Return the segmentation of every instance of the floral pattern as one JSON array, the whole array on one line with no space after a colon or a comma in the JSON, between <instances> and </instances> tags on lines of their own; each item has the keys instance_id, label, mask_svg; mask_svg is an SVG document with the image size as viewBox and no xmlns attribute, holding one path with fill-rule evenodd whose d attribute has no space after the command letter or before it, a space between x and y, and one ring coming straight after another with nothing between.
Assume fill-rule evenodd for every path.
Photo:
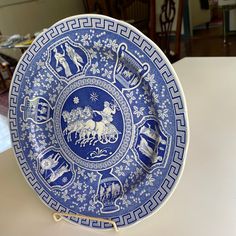
<instances>
[{"instance_id":1,"label":"floral pattern","mask_svg":"<svg viewBox=\"0 0 236 236\"><path fill-rule=\"evenodd\" d=\"M109 83L116 84L114 77L118 66L118 51L121 44L127 44L127 50L142 63L149 62L150 66L148 73L144 76L139 78L140 82L136 87L129 89L119 88L122 95L127 101L129 111L132 115L131 119L135 128L145 117L150 117L154 119L158 119L159 125L171 134L174 123L174 115L172 107L171 97L166 87L165 81L155 72L156 68L151 62L149 57L137 47L129 47L129 41L126 39L116 38L116 35L97 29L81 29L79 33L71 33L69 37L71 41L77 44L85 51L90 63L82 76L101 78ZM102 174L98 171L85 169L72 162L70 171L73 172L73 180L68 183L68 179L64 173L59 177L66 187L64 188L52 188L51 195L70 210L83 214L92 216L113 217L124 214L131 210L139 207L153 195L161 184L167 173L168 168L158 167L151 171L147 171L137 160L137 155L131 148L122 159L111 168L110 174L120 182L122 187L122 192L117 199L116 203L119 207L119 211L105 213L101 211L101 200L98 202L99 186ZM54 108L58 98L70 81L62 80L46 66L48 58L52 57L45 46L44 52L39 53L28 66L24 76L24 80L21 86L19 94L19 104L28 96L31 100L43 97L47 100L52 109L50 116L53 117ZM29 165L34 171L35 175L38 175L40 163L39 156L45 151L52 147L60 149L53 119L49 119L44 123L38 123L31 119L24 119L24 112L19 110L18 124L20 135L20 144L23 149ZM90 96L90 100L95 103L101 101L99 95L91 90ZM136 72L127 70L123 74L124 78L129 78ZM61 66L58 65L57 71L65 69L67 65L62 61L63 57L61 56ZM80 104L81 98L76 96L72 99L74 104ZM131 140L131 146L134 145L134 140ZM166 167L170 164L169 160Z\"/></svg>"}]
</instances>

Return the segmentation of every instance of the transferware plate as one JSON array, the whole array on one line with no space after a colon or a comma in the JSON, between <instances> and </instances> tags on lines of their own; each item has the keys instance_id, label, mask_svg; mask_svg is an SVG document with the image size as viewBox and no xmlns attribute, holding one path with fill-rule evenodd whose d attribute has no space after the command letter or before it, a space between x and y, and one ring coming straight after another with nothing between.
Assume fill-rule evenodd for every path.
<instances>
[{"instance_id":1,"label":"transferware plate","mask_svg":"<svg viewBox=\"0 0 236 236\"><path fill-rule=\"evenodd\" d=\"M77 213L93 217L111 219L120 227L129 225L139 221L159 209L174 190L183 169L188 138L187 116L184 96L178 79L169 61L158 47L139 31L127 23L99 15L79 15L62 20L38 36L22 57L15 71L10 94L10 108L9 115L12 140L17 160L26 179L44 203L57 212ZM73 217L67 217L68 221L95 228L109 228L113 225L91 219L85 220Z\"/></svg>"}]
</instances>

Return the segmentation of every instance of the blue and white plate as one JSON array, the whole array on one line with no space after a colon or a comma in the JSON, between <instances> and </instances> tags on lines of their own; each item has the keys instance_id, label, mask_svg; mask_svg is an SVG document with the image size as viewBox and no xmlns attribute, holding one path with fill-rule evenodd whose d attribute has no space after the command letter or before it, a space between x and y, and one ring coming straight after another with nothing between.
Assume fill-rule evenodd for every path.
<instances>
[{"instance_id":1,"label":"blue and white plate","mask_svg":"<svg viewBox=\"0 0 236 236\"><path fill-rule=\"evenodd\" d=\"M40 35L22 57L15 71L11 89L9 114L12 139L16 156L22 171L28 182L45 204L57 212L78 213L89 216L112 219L120 227L129 225L139 221L160 208L173 191L182 173L188 139L187 115L185 102L181 86L171 65L159 48L139 31L127 23L99 15L81 15L68 18L57 23ZM111 228L111 224L90 220L67 218L73 222L95 228Z\"/></svg>"}]
</instances>

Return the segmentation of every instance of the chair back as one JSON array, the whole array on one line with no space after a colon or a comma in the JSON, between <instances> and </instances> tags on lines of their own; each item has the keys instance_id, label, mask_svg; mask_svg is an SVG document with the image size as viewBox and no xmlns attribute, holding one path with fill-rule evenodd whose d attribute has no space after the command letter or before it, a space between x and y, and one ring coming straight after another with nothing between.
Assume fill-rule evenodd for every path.
<instances>
[{"instance_id":1,"label":"chair back","mask_svg":"<svg viewBox=\"0 0 236 236\"><path fill-rule=\"evenodd\" d=\"M159 34L159 40L160 46L166 55L170 60L172 62L173 62L180 59L181 39L181 32L183 13L183 8L184 0L179 0L178 3L178 8L176 13L176 2L173 0L165 0L161 8L161 13L159 18L161 29L161 34ZM176 20L176 30L173 30L173 25L175 18Z\"/></svg>"},{"instance_id":2,"label":"chair back","mask_svg":"<svg viewBox=\"0 0 236 236\"><path fill-rule=\"evenodd\" d=\"M107 15L115 18L123 20L131 24L137 28L145 34L150 38L155 41L156 31L155 23L156 19L155 10L155 0L86 0L85 3L86 12L91 13L91 12L95 13Z\"/></svg>"}]
</instances>

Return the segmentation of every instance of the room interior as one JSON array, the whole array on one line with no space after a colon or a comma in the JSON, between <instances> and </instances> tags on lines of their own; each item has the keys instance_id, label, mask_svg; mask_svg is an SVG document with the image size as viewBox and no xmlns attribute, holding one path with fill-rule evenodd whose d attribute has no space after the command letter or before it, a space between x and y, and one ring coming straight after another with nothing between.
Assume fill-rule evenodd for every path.
<instances>
[{"instance_id":1,"label":"room interior","mask_svg":"<svg viewBox=\"0 0 236 236\"><path fill-rule=\"evenodd\" d=\"M216 0L208 1L181 0L173 1L160 1L156 0L144 1L139 0L121 1L86 0L82 1L72 0L67 1L59 0L29 0L25 1L17 0L3 1L0 4L0 21L1 43L0 50L1 56L0 67L1 73L0 88L1 92L0 97L0 114L7 118L8 106L8 93L13 73L19 59L38 33L50 26L58 20L72 15L88 13L104 14L119 19L123 20L135 26L156 43L165 53L172 63L185 57L214 56L236 56L236 51L234 29L234 23L235 11L232 7L229 9L221 5L221 2ZM7 47L2 44L13 35L17 35L29 40L27 45L18 45ZM166 19L166 6L172 7L173 11ZM226 28L227 42L224 42L225 38L224 28ZM0 147L3 147L4 138L2 138ZM224 11L226 16L224 18Z\"/></svg>"},{"instance_id":2,"label":"room interior","mask_svg":"<svg viewBox=\"0 0 236 236\"><path fill-rule=\"evenodd\" d=\"M194 235L236 235L235 183L236 173L235 169L236 97L235 91L236 37L236 0L0 0L0 163L0 235L86 235L90 236L113 235L129 236L154 235ZM38 48L48 50L45 54L38 52L41 57L26 73L33 73L25 79L27 85L22 89L19 80L24 59L36 52ZM88 30L90 35L74 33L73 23L68 27L74 38L63 38L67 29L58 27L57 22L68 17L78 20L82 26L75 24L76 30ZM53 30L52 42L38 40L50 26ZM101 23L113 37L119 31L117 38L105 39L105 32L95 35L94 30L100 32ZM82 14L100 14L118 19L105 24L107 18L93 15ZM126 45L131 36L134 44ZM30 98L30 85L35 94ZM24 174L32 189L24 182ZM89 209L89 215L83 214L84 209ZM95 22L92 30L88 22ZM37 81L46 78L45 84ZM38 198L46 203L44 208ZM17 104L20 112L15 114ZM79 97L81 91L86 98ZM17 129L17 115L20 123ZM159 214L153 215L156 208ZM125 212L118 216L119 210ZM119 45L117 40L123 40ZM22 103L17 103L19 97ZM17 160L22 173L17 166ZM90 85L94 91L90 92Z\"/></svg>"}]
</instances>

